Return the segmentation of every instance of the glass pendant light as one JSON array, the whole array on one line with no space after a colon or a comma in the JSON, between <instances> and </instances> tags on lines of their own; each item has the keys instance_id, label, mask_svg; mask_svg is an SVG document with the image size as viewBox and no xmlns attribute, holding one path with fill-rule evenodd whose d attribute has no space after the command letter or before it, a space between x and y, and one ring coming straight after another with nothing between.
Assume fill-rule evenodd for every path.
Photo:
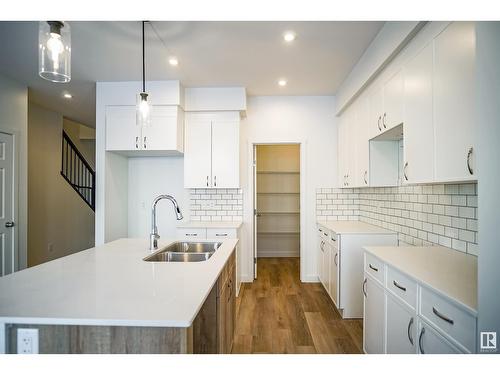
<instances>
[{"instance_id":1,"label":"glass pendant light","mask_svg":"<svg viewBox=\"0 0 500 375\"><path fill-rule=\"evenodd\" d=\"M44 79L52 82L63 83L68 83L71 79L71 42L70 27L67 22L57 21L41 21L39 24L39 76Z\"/></svg>"},{"instance_id":2,"label":"glass pendant light","mask_svg":"<svg viewBox=\"0 0 500 375\"><path fill-rule=\"evenodd\" d=\"M140 92L137 98L137 112L136 121L138 126L146 126L150 125L151 117L151 107L148 101L148 94L145 89L145 35L144 33L145 21L142 21L142 92Z\"/></svg>"}]
</instances>

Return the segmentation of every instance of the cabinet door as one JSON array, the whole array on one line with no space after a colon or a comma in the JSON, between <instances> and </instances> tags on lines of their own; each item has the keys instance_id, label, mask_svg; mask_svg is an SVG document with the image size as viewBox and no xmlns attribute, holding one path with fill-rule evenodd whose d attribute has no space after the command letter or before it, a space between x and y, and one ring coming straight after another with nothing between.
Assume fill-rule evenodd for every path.
<instances>
[{"instance_id":1,"label":"cabinet door","mask_svg":"<svg viewBox=\"0 0 500 375\"><path fill-rule=\"evenodd\" d=\"M342 188L346 187L346 168L347 170L346 161L346 157L347 139L346 135L347 123L347 112L344 112L340 118L338 128L338 146L337 150L338 154L338 187Z\"/></svg>"},{"instance_id":2,"label":"cabinet door","mask_svg":"<svg viewBox=\"0 0 500 375\"><path fill-rule=\"evenodd\" d=\"M337 307L340 308L338 297L339 275L339 266L338 268L339 260L339 256L340 256L339 252L336 248L329 244L331 252L330 267L330 271L329 286L330 296Z\"/></svg>"},{"instance_id":3,"label":"cabinet door","mask_svg":"<svg viewBox=\"0 0 500 375\"><path fill-rule=\"evenodd\" d=\"M391 354L414 354L417 352L416 347L416 339L417 325L415 313L411 312L409 308L405 307L393 296L388 293L387 296L387 312L386 353Z\"/></svg>"},{"instance_id":4,"label":"cabinet door","mask_svg":"<svg viewBox=\"0 0 500 375\"><path fill-rule=\"evenodd\" d=\"M369 103L367 97L359 97L358 102L356 120L353 137L355 144L355 156L356 160L355 164L354 183L354 187L364 187L369 185L369 109Z\"/></svg>"},{"instance_id":5,"label":"cabinet door","mask_svg":"<svg viewBox=\"0 0 500 375\"><path fill-rule=\"evenodd\" d=\"M373 138L379 134L383 131L382 123L383 105L383 87L379 87L372 91L369 95L369 139Z\"/></svg>"},{"instance_id":6,"label":"cabinet door","mask_svg":"<svg viewBox=\"0 0 500 375\"><path fill-rule=\"evenodd\" d=\"M324 287L327 292L329 293L329 277L330 271L329 267L330 257L330 252L328 244L326 241L322 241L320 246L321 254L321 263L320 280Z\"/></svg>"},{"instance_id":7,"label":"cabinet door","mask_svg":"<svg viewBox=\"0 0 500 375\"><path fill-rule=\"evenodd\" d=\"M404 170L403 183L421 183L432 182L434 178L434 133L432 100L433 90L433 45L430 43L408 62L404 69L404 101L405 111L404 134Z\"/></svg>"},{"instance_id":8,"label":"cabinet door","mask_svg":"<svg viewBox=\"0 0 500 375\"><path fill-rule=\"evenodd\" d=\"M392 128L403 123L404 113L404 106L403 97L404 89L403 72L401 69L391 77L384 87L384 96L383 101L384 107L384 111L382 115L382 127L384 131Z\"/></svg>"},{"instance_id":9,"label":"cabinet door","mask_svg":"<svg viewBox=\"0 0 500 375\"><path fill-rule=\"evenodd\" d=\"M475 30L473 22L452 22L434 41L434 114L435 140L435 180L439 182L472 180L477 178L477 172L475 168L474 157L476 142L476 120L474 115L475 101Z\"/></svg>"},{"instance_id":10,"label":"cabinet door","mask_svg":"<svg viewBox=\"0 0 500 375\"><path fill-rule=\"evenodd\" d=\"M228 289L226 284L222 286L220 294L218 298L217 305L217 310L218 342L218 353L222 354L226 353L227 349L227 334L226 332L227 328L226 324L228 311L227 309Z\"/></svg>"},{"instance_id":11,"label":"cabinet door","mask_svg":"<svg viewBox=\"0 0 500 375\"><path fill-rule=\"evenodd\" d=\"M212 187L223 188L239 188L240 184L239 177L239 118L222 118L216 117L212 122Z\"/></svg>"},{"instance_id":12,"label":"cabinet door","mask_svg":"<svg viewBox=\"0 0 500 375\"><path fill-rule=\"evenodd\" d=\"M129 151L139 149L141 134L141 127L136 124L136 106L106 106L106 151Z\"/></svg>"},{"instance_id":13,"label":"cabinet door","mask_svg":"<svg viewBox=\"0 0 500 375\"><path fill-rule=\"evenodd\" d=\"M168 151L176 151L183 150L181 149L178 137L178 133L183 131L178 126L178 106L153 106L151 114L151 125L143 127L141 143L141 149Z\"/></svg>"},{"instance_id":14,"label":"cabinet door","mask_svg":"<svg viewBox=\"0 0 500 375\"><path fill-rule=\"evenodd\" d=\"M235 267L231 267L230 275L228 279L228 286L229 288L226 306L226 332L225 330L226 337L225 341L226 347L226 353L231 353L234 339L235 315L235 290L236 286L235 279Z\"/></svg>"},{"instance_id":15,"label":"cabinet door","mask_svg":"<svg viewBox=\"0 0 500 375\"><path fill-rule=\"evenodd\" d=\"M385 315L385 296L383 288L375 281L368 276L365 275L365 281L364 290L365 294L364 305L364 349L367 354L383 354L384 352Z\"/></svg>"},{"instance_id":16,"label":"cabinet door","mask_svg":"<svg viewBox=\"0 0 500 375\"><path fill-rule=\"evenodd\" d=\"M449 342L435 330L421 320L419 318L419 333L417 345L418 345L418 352L421 354L453 354L462 353L454 345Z\"/></svg>"},{"instance_id":17,"label":"cabinet door","mask_svg":"<svg viewBox=\"0 0 500 375\"><path fill-rule=\"evenodd\" d=\"M212 178L211 163L211 140L212 134L211 119L207 116L198 116L194 115L187 117L185 127L185 142L184 165L184 186L187 188L204 188L211 187Z\"/></svg>"}]
</instances>

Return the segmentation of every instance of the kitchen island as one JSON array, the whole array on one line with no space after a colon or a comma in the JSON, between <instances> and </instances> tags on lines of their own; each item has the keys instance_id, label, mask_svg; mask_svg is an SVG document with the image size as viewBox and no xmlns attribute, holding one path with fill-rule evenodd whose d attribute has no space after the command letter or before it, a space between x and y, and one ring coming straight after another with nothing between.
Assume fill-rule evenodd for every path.
<instances>
[{"instance_id":1,"label":"kitchen island","mask_svg":"<svg viewBox=\"0 0 500 375\"><path fill-rule=\"evenodd\" d=\"M147 262L142 259L152 254L145 239L121 239L0 278L0 345L0 350L9 353L16 352L16 332L18 328L31 327L39 328L40 353L163 353L224 352L228 345L221 345L217 328L226 314L221 314L218 304L222 291L227 295L234 268L234 252L238 239L221 240L221 245L208 260L199 262ZM157 246L160 250L175 241L164 240Z\"/></svg>"}]
</instances>

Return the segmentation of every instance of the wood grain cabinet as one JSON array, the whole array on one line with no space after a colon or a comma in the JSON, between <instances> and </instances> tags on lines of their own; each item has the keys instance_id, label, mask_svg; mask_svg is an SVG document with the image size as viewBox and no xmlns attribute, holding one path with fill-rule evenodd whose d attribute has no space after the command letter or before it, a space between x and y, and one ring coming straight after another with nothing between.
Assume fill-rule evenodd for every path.
<instances>
[{"instance_id":1,"label":"wood grain cabinet","mask_svg":"<svg viewBox=\"0 0 500 375\"><path fill-rule=\"evenodd\" d=\"M190 113L186 116L185 135L184 170L184 187L189 188L240 188L239 167L239 128L240 116L238 112L229 112L217 113Z\"/></svg>"},{"instance_id":2,"label":"wood grain cabinet","mask_svg":"<svg viewBox=\"0 0 500 375\"><path fill-rule=\"evenodd\" d=\"M218 353L223 354L227 354L231 353L234 338L235 318L235 301L236 296L235 287L235 258L233 254L221 273L219 277L218 284L217 313L217 325L218 347Z\"/></svg>"}]
</instances>

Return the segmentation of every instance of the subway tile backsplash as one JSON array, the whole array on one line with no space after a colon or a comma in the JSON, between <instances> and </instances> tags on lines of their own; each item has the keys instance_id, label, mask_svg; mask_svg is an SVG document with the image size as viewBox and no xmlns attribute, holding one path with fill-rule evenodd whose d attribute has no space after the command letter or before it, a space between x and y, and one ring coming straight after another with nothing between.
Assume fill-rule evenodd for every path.
<instances>
[{"instance_id":1,"label":"subway tile backsplash","mask_svg":"<svg viewBox=\"0 0 500 375\"><path fill-rule=\"evenodd\" d=\"M241 221L243 216L243 205L241 189L190 189L190 201L191 221Z\"/></svg>"},{"instance_id":2,"label":"subway tile backsplash","mask_svg":"<svg viewBox=\"0 0 500 375\"><path fill-rule=\"evenodd\" d=\"M348 189L330 188L318 188L316 194L316 211L318 220L359 220L398 232L400 244L423 245L441 245L478 256L477 193L477 183L468 183L466 184L409 186L382 188L352 188Z\"/></svg>"}]
</instances>

